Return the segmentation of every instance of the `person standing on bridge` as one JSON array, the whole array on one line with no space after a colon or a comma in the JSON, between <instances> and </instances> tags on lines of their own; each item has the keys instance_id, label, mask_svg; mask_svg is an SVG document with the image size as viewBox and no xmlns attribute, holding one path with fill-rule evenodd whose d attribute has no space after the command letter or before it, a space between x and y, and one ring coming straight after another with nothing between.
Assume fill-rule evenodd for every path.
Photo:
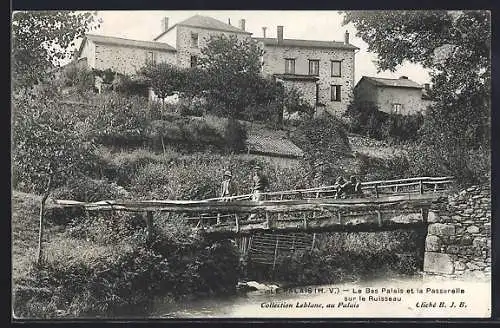
<instances>
[{"instance_id":1,"label":"person standing on bridge","mask_svg":"<svg viewBox=\"0 0 500 328\"><path fill-rule=\"evenodd\" d=\"M257 163L254 167L252 179L253 182L252 201L259 201L263 199L263 193L269 186L269 181L267 177L262 173L262 167L258 164ZM248 220L253 220L256 216L255 212L249 216Z\"/></svg>"},{"instance_id":2,"label":"person standing on bridge","mask_svg":"<svg viewBox=\"0 0 500 328\"><path fill-rule=\"evenodd\" d=\"M230 197L235 195L235 190L234 185L232 181L232 176L231 171L227 170L226 170L223 175L223 180L221 184L220 195L219 197L225 202L230 201ZM217 217L217 224L221 224L220 214L218 214Z\"/></svg>"}]
</instances>

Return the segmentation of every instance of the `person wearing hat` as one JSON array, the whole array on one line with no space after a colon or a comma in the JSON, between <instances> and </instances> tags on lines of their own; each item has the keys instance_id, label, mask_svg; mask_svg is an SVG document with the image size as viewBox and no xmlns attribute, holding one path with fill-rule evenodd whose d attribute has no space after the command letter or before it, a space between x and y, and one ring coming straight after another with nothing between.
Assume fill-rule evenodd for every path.
<instances>
[{"instance_id":1,"label":"person wearing hat","mask_svg":"<svg viewBox=\"0 0 500 328\"><path fill-rule=\"evenodd\" d=\"M223 175L223 180L221 184L220 194L220 198L222 198L222 201L229 201L229 197L235 195L234 188L234 186L232 182L232 176L231 171L227 170L226 170ZM217 224L220 224L221 222L220 218L220 214L218 214L217 219Z\"/></svg>"},{"instance_id":2,"label":"person wearing hat","mask_svg":"<svg viewBox=\"0 0 500 328\"><path fill-rule=\"evenodd\" d=\"M230 171L226 170L223 175L223 180L221 184L220 197L223 198L231 196L234 194L234 190L232 182L232 175Z\"/></svg>"},{"instance_id":3,"label":"person wearing hat","mask_svg":"<svg viewBox=\"0 0 500 328\"><path fill-rule=\"evenodd\" d=\"M252 179L253 183L252 198L253 201L259 201L263 199L263 195L262 193L268 188L269 184L269 182L267 178L262 172L262 167L258 164L256 164L253 169L253 174ZM251 214L248 219L251 220L255 219L256 214Z\"/></svg>"}]
</instances>

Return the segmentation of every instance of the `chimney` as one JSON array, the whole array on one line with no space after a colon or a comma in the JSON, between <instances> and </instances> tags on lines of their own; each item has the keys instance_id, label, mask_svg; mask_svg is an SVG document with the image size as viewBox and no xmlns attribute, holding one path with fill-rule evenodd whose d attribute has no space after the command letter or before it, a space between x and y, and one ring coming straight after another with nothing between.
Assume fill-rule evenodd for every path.
<instances>
[{"instance_id":1,"label":"chimney","mask_svg":"<svg viewBox=\"0 0 500 328\"><path fill-rule=\"evenodd\" d=\"M349 44L349 33L346 29L345 35L344 42L346 45Z\"/></svg>"},{"instance_id":2,"label":"chimney","mask_svg":"<svg viewBox=\"0 0 500 328\"><path fill-rule=\"evenodd\" d=\"M400 79L408 79L408 77L406 76L400 76L399 80Z\"/></svg>"},{"instance_id":3,"label":"chimney","mask_svg":"<svg viewBox=\"0 0 500 328\"><path fill-rule=\"evenodd\" d=\"M277 26L277 40L278 44L282 44L283 42L283 26Z\"/></svg>"},{"instance_id":4,"label":"chimney","mask_svg":"<svg viewBox=\"0 0 500 328\"><path fill-rule=\"evenodd\" d=\"M267 27L262 27L263 37L264 38L266 38L266 31Z\"/></svg>"},{"instance_id":5,"label":"chimney","mask_svg":"<svg viewBox=\"0 0 500 328\"><path fill-rule=\"evenodd\" d=\"M244 19L240 19L239 24L239 28L244 31L245 31L245 26L246 20Z\"/></svg>"},{"instance_id":6,"label":"chimney","mask_svg":"<svg viewBox=\"0 0 500 328\"><path fill-rule=\"evenodd\" d=\"M162 32L163 32L167 31L169 26L168 27L169 19L168 17L164 17L161 21L161 26Z\"/></svg>"},{"instance_id":7,"label":"chimney","mask_svg":"<svg viewBox=\"0 0 500 328\"><path fill-rule=\"evenodd\" d=\"M430 89L430 84L429 83L425 83L424 85L424 89L427 91L431 90Z\"/></svg>"},{"instance_id":8,"label":"chimney","mask_svg":"<svg viewBox=\"0 0 500 328\"><path fill-rule=\"evenodd\" d=\"M229 17L228 20L228 25L231 25L231 21Z\"/></svg>"}]
</instances>

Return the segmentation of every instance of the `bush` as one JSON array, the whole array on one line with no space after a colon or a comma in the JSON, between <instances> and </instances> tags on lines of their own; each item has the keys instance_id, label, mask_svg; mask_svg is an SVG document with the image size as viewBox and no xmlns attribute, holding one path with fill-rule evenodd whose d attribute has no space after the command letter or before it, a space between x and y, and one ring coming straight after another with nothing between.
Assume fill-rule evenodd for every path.
<instances>
[{"instance_id":1,"label":"bush","mask_svg":"<svg viewBox=\"0 0 500 328\"><path fill-rule=\"evenodd\" d=\"M64 186L55 189L52 193L52 197L55 199L66 199L87 202L94 202L103 200L120 199L128 198L129 194L124 188L119 186L115 183L104 180L98 180L84 177L70 179Z\"/></svg>"},{"instance_id":2,"label":"bush","mask_svg":"<svg viewBox=\"0 0 500 328\"><path fill-rule=\"evenodd\" d=\"M474 150L469 150L458 147L451 149L446 148L442 145L427 145L422 143L413 147L408 150L408 160L410 164L410 171L412 175L419 176L424 176L428 175L435 176L454 176L459 185L465 186L470 184L474 184L488 182L491 176L490 151L482 149Z\"/></svg>"},{"instance_id":3,"label":"bush","mask_svg":"<svg viewBox=\"0 0 500 328\"><path fill-rule=\"evenodd\" d=\"M424 242L426 231L422 230L367 233L328 233L317 235L317 247L311 251L298 251L281 256L277 262L274 278L292 285L333 284L367 278L372 279L379 275L385 277L391 274L415 274L420 270L423 264L423 252L419 252Z\"/></svg>"},{"instance_id":4,"label":"bush","mask_svg":"<svg viewBox=\"0 0 500 328\"><path fill-rule=\"evenodd\" d=\"M424 120L423 115L419 113L414 115L389 114L381 111L371 102L359 102L355 101L349 105L346 114L349 122L348 127L350 132L364 135L378 139L393 139L397 141L413 141L418 139L420 129L423 125Z\"/></svg>"},{"instance_id":5,"label":"bush","mask_svg":"<svg viewBox=\"0 0 500 328\"><path fill-rule=\"evenodd\" d=\"M239 194L251 193L252 187L252 168L256 162L252 159L234 155L224 156L213 154L194 154L173 159L166 163L150 164L143 167L134 175L130 191L137 197L157 199L201 199L217 197L224 170L231 170L236 189ZM268 176L270 183L270 190L284 190L310 186L307 172L305 167L301 167L288 169L280 168L266 162L262 162L264 173Z\"/></svg>"},{"instance_id":6,"label":"bush","mask_svg":"<svg viewBox=\"0 0 500 328\"><path fill-rule=\"evenodd\" d=\"M339 161L351 154L349 142L345 129L344 123L337 119L329 117L323 117L321 118L315 118L303 121L291 135L293 142L305 152L305 160L309 163L311 175L320 177L322 181L326 182L330 179L334 179L342 172L339 168Z\"/></svg>"},{"instance_id":7,"label":"bush","mask_svg":"<svg viewBox=\"0 0 500 328\"><path fill-rule=\"evenodd\" d=\"M246 147L247 132L244 126L234 119L230 118L227 122L224 135L227 150L230 152L236 152L245 151Z\"/></svg>"},{"instance_id":8,"label":"bush","mask_svg":"<svg viewBox=\"0 0 500 328\"><path fill-rule=\"evenodd\" d=\"M121 94L128 96L135 96L148 97L148 92L149 88L148 84L144 81L137 79L138 78L133 79L127 75L119 75L114 80L112 84L113 86L113 90Z\"/></svg>"}]
</instances>

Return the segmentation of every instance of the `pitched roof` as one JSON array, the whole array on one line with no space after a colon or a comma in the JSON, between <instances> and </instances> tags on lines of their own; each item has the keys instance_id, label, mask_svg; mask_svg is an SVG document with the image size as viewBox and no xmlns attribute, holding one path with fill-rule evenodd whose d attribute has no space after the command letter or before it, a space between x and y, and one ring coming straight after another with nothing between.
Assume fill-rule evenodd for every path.
<instances>
[{"instance_id":1,"label":"pitched roof","mask_svg":"<svg viewBox=\"0 0 500 328\"><path fill-rule=\"evenodd\" d=\"M284 138L280 138L277 136L273 136L257 134L251 134L247 138L246 143L249 153L263 154L272 156L283 157L298 158L304 155L303 151L288 139Z\"/></svg>"},{"instance_id":2,"label":"pitched roof","mask_svg":"<svg viewBox=\"0 0 500 328\"><path fill-rule=\"evenodd\" d=\"M262 42L266 45L281 46L293 47L320 48L325 48L332 49L330 48L340 49L344 49L355 50L360 48L350 44L346 44L342 42L334 41L325 41L311 40L289 39L283 39L282 43L278 45L276 38L260 38L256 37L255 40Z\"/></svg>"},{"instance_id":3,"label":"pitched roof","mask_svg":"<svg viewBox=\"0 0 500 328\"><path fill-rule=\"evenodd\" d=\"M394 79L382 78L363 76L361 80L357 83L359 84L364 80L377 86L395 87L410 88L416 88L421 89L424 87L423 86L409 79L405 78Z\"/></svg>"},{"instance_id":4,"label":"pitched roof","mask_svg":"<svg viewBox=\"0 0 500 328\"><path fill-rule=\"evenodd\" d=\"M122 38L100 35L90 34L86 34L85 38L97 43L111 44L125 46L140 47L142 48L176 52L175 48L167 44L162 42L150 41L134 40ZM80 52L81 50L86 39L84 39L80 48Z\"/></svg>"},{"instance_id":5,"label":"pitched roof","mask_svg":"<svg viewBox=\"0 0 500 328\"><path fill-rule=\"evenodd\" d=\"M162 33L153 39L156 40L172 29L176 26L186 26L202 28L221 31L246 34L253 34L236 27L222 22L216 19L207 16L195 15L179 23L175 24L166 31L162 32Z\"/></svg>"}]
</instances>

